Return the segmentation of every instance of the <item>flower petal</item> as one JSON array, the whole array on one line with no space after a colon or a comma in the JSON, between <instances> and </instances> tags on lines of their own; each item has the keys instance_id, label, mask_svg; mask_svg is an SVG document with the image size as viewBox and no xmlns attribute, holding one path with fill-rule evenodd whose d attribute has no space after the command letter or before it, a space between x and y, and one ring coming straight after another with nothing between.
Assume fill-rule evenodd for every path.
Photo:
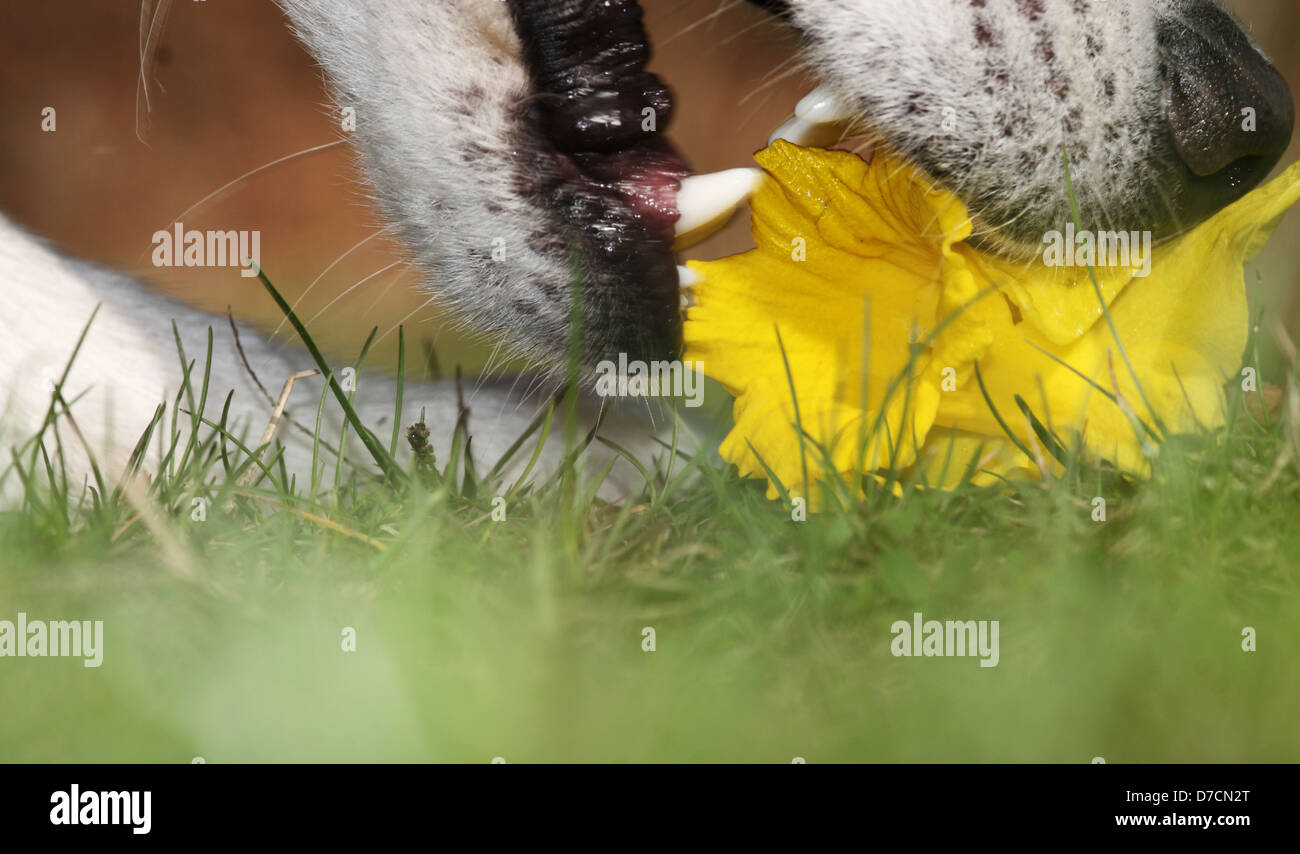
<instances>
[{"instance_id":1,"label":"flower petal","mask_svg":"<svg viewBox=\"0 0 1300 854\"><path fill-rule=\"evenodd\" d=\"M779 140L755 158L771 175L752 200L755 250L723 260L690 264L699 277L685 327L687 354L735 395L734 426L719 450L747 476L775 476L792 494L803 494L805 471L809 481L913 467L932 485L952 486L972 464L979 482L1034 474L1054 467L1037 433L1041 430L1136 474L1146 471L1152 436L1217 426L1223 421L1223 383L1239 365L1248 332L1241 263L1260 248L1281 214L1300 197L1300 165L1151 254L1149 276L1134 275L1137 261L1128 267L1097 267L1095 285L1087 267L1063 268L1013 262L981 252L966 242L972 230L969 214L956 197L925 182L912 167L879 151L870 165L851 153L806 149Z\"/></svg>"}]
</instances>

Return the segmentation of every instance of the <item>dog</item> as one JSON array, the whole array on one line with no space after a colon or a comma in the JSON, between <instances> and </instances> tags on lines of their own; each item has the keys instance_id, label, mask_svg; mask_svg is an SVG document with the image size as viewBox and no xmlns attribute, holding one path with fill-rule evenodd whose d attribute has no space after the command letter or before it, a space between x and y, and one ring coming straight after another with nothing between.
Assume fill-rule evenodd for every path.
<instances>
[{"instance_id":1,"label":"dog","mask_svg":"<svg viewBox=\"0 0 1300 854\"><path fill-rule=\"evenodd\" d=\"M752 169L694 176L664 136L672 118L672 92L646 66L650 50L636 0L279 0L294 32L321 64L339 104L356 111L356 143L379 208L443 304L553 377L562 377L575 343L584 376L606 360L673 360L680 350L683 279L673 249L699 225L727 216L755 186ZM1259 184L1291 138L1293 107L1287 84L1221 4L1208 0L764 0L758 4L802 37L804 65L822 82L776 135L812 145L859 133L911 160L930 179L956 193L973 212L976 242L991 252L1028 258L1073 216L1061 166L1067 153L1083 227L1150 231L1158 240L1182 232ZM230 399L227 429L254 446L271 416L279 383L314 364L302 351L155 294L120 274L71 258L0 216L0 441L16 464L57 431L72 481L89 483L93 470L123 472L162 402L176 398L184 373L176 342L206 381L209 420ZM356 381L355 406L363 422L380 432L425 418L436 459L446 460L455 424L467 424L478 469L487 470L524 433L545 399L508 382L477 387L466 414L464 390L451 383L407 383L400 414L393 380L366 373ZM299 379L276 437L286 472L303 484L312 472L312 426L325 378ZM634 405L601 420L601 432L650 456L663 451ZM593 442L587 454L592 471L613 465L600 493L613 501L637 491L640 475L604 445ZM327 440L342 437L343 412L327 397L323 417ZM553 440L542 450L537 473L553 472L565 456ZM0 483L0 501L18 501L22 482L11 467ZM164 407L156 443L191 417ZM586 395L583 422L591 425L604 402ZM161 445L145 457L144 468L163 464ZM351 461L367 459L352 430ZM1242 110L1251 111L1252 131L1242 132ZM528 451L504 472L518 475Z\"/></svg>"}]
</instances>

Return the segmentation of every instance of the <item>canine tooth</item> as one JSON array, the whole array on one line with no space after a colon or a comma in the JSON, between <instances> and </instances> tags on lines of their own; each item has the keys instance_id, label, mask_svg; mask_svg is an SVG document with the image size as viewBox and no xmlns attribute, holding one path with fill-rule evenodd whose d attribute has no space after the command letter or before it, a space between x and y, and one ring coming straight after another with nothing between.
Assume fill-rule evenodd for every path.
<instances>
[{"instance_id":1,"label":"canine tooth","mask_svg":"<svg viewBox=\"0 0 1300 854\"><path fill-rule=\"evenodd\" d=\"M808 145L807 138L810 132L815 126L796 117L787 121L776 129L770 136L768 141L769 145L781 138L797 145Z\"/></svg>"},{"instance_id":2,"label":"canine tooth","mask_svg":"<svg viewBox=\"0 0 1300 854\"><path fill-rule=\"evenodd\" d=\"M822 85L799 101L795 108L795 117L778 128L769 139L770 144L780 138L798 145L811 146L830 146L842 140L846 127L846 122L852 118L853 112L849 103Z\"/></svg>"},{"instance_id":3,"label":"canine tooth","mask_svg":"<svg viewBox=\"0 0 1300 854\"><path fill-rule=\"evenodd\" d=\"M696 303L695 293L690 289L699 279L698 275L688 267L683 265L678 266L680 308L684 311L694 307Z\"/></svg>"},{"instance_id":4,"label":"canine tooth","mask_svg":"<svg viewBox=\"0 0 1300 854\"><path fill-rule=\"evenodd\" d=\"M769 145L780 138L800 146L821 147L831 146L840 141L844 134L844 126L838 123L815 123L796 117L781 125L769 138Z\"/></svg>"},{"instance_id":5,"label":"canine tooth","mask_svg":"<svg viewBox=\"0 0 1300 854\"><path fill-rule=\"evenodd\" d=\"M826 123L846 120L852 117L852 108L848 102L824 86L819 86L811 93L800 100L795 109L796 117L812 123Z\"/></svg>"},{"instance_id":6,"label":"canine tooth","mask_svg":"<svg viewBox=\"0 0 1300 854\"><path fill-rule=\"evenodd\" d=\"M757 189L763 173L759 168L745 167L707 174L688 176L682 180L676 199L679 218L676 224L674 249L680 250L703 239L726 223L740 205Z\"/></svg>"}]
</instances>

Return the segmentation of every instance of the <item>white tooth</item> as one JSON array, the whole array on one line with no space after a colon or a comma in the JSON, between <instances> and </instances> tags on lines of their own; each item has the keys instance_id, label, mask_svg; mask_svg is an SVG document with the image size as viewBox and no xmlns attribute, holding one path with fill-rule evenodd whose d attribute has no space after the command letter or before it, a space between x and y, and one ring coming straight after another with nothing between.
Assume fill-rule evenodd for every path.
<instances>
[{"instance_id":1,"label":"white tooth","mask_svg":"<svg viewBox=\"0 0 1300 854\"><path fill-rule=\"evenodd\" d=\"M737 168L714 173L690 176L683 179L676 197L677 208L680 215L675 228L675 233L681 244L684 238L698 237L693 233L714 225L720 226L758 187L763 172L756 168Z\"/></svg>"},{"instance_id":2,"label":"white tooth","mask_svg":"<svg viewBox=\"0 0 1300 854\"><path fill-rule=\"evenodd\" d=\"M811 146L827 146L836 144L843 139L846 128L845 123L852 118L853 112L849 103L822 85L798 102L795 111L795 117L778 128L769 139L769 144L781 138L798 145Z\"/></svg>"},{"instance_id":3,"label":"white tooth","mask_svg":"<svg viewBox=\"0 0 1300 854\"><path fill-rule=\"evenodd\" d=\"M809 133L815 126L796 117L789 120L780 126L773 132L768 141L769 145L781 138L797 145L807 145Z\"/></svg>"},{"instance_id":4,"label":"white tooth","mask_svg":"<svg viewBox=\"0 0 1300 854\"><path fill-rule=\"evenodd\" d=\"M852 117L852 109L849 103L826 87L820 86L796 104L795 113L798 118L814 123L826 123L846 120Z\"/></svg>"},{"instance_id":5,"label":"white tooth","mask_svg":"<svg viewBox=\"0 0 1300 854\"><path fill-rule=\"evenodd\" d=\"M684 310L692 308L696 305L695 295L691 288L699 279L698 275L688 267L683 265L678 265L680 307Z\"/></svg>"},{"instance_id":6,"label":"white tooth","mask_svg":"<svg viewBox=\"0 0 1300 854\"><path fill-rule=\"evenodd\" d=\"M844 126L838 123L815 123L796 117L783 124L769 137L769 145L781 138L799 146L824 147L833 145L841 141L844 136Z\"/></svg>"}]
</instances>

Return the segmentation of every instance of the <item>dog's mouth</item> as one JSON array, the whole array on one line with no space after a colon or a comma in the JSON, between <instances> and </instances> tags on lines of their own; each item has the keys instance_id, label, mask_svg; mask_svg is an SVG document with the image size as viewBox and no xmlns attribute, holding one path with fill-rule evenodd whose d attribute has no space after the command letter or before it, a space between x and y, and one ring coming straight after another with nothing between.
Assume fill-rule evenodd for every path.
<instances>
[{"instance_id":1,"label":"dog's mouth","mask_svg":"<svg viewBox=\"0 0 1300 854\"><path fill-rule=\"evenodd\" d=\"M535 250L570 254L583 325L583 358L589 365L620 353L639 359L675 358L681 342L681 275L673 254L728 219L755 188L761 171L747 168L696 176L664 135L674 112L671 94L660 78L646 70L650 49L637 0L508 0L535 95L521 107L527 114L518 125L538 135L522 144L521 193L544 199L563 227L541 229L533 237Z\"/></svg>"},{"instance_id":2,"label":"dog's mouth","mask_svg":"<svg viewBox=\"0 0 1300 854\"><path fill-rule=\"evenodd\" d=\"M573 225L598 234L597 246L606 253L617 254L634 251L624 244L636 237L660 244L670 240L678 214L675 198L682 180L691 170L660 132L672 118L673 102L669 90L657 76L645 70L650 51L642 23L642 11L636 2L555 2L515 0L511 4L536 96L523 108L530 112L525 123L541 129L554 164L545 190ZM604 215L595 202L604 199L631 215L629 223L602 222Z\"/></svg>"},{"instance_id":3,"label":"dog's mouth","mask_svg":"<svg viewBox=\"0 0 1300 854\"><path fill-rule=\"evenodd\" d=\"M575 301L580 299L584 361L589 365L618 354L641 359L673 358L680 352L682 289L691 277L676 264L674 252L695 242L729 219L756 188L762 172L747 168L696 176L664 136L674 109L668 86L645 68L651 52L637 0L507 0L534 89L518 125L536 136L521 143L521 192L541 200L557 219L533 234L534 249L572 259ZM1163 172L1151 165L1154 205L1121 213L1122 222L1155 231L1157 239L1185 230L1255 187L1280 157L1291 131L1290 95L1279 77L1221 12L1163 37L1162 51L1182 55L1181 77L1165 84L1175 95L1190 95L1165 107L1174 152ZM794 117L771 136L806 146L833 147L860 124L854 103L820 87L797 105ZM990 229L984 248L1013 257L1032 250L1044 228L1021 220L1016 229ZM1236 134L1238 92L1250 91L1269 134ZM973 216L1012 221L1015 216L1000 216L995 205L982 205L977 194L967 201ZM1182 199L1178 210L1165 205L1166 190L1175 185ZM1083 211L1101 225L1114 221L1114 211ZM926 152L898 151L926 171ZM1190 57L1201 58L1205 70L1189 83ZM1205 106L1206 92L1220 96L1212 111ZM944 185L942 170L930 169L931 176ZM784 3L759 3L781 13Z\"/></svg>"}]
</instances>

